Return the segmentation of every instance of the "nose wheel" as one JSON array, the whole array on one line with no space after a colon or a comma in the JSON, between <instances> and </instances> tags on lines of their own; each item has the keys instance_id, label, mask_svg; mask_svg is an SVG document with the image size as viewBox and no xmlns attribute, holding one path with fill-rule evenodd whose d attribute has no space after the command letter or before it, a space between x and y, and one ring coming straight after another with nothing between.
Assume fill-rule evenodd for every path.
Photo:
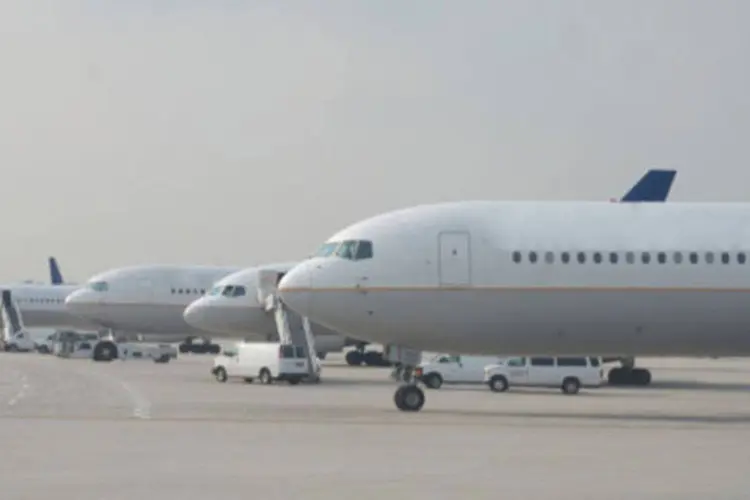
<instances>
[{"instance_id":1,"label":"nose wheel","mask_svg":"<svg viewBox=\"0 0 750 500\"><path fill-rule=\"evenodd\" d=\"M394 394L394 402L399 410L407 412L415 412L421 410L425 402L425 396L423 391L415 384L407 384L399 387Z\"/></svg>"}]
</instances>

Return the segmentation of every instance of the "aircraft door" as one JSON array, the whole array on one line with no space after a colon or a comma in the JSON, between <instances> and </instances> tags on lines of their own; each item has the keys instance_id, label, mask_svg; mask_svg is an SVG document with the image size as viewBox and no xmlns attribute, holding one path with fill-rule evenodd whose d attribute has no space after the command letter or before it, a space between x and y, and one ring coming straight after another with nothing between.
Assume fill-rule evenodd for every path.
<instances>
[{"instance_id":1,"label":"aircraft door","mask_svg":"<svg viewBox=\"0 0 750 500\"><path fill-rule=\"evenodd\" d=\"M440 286L456 286L469 285L471 281L470 248L470 236L468 232L443 232L439 234L439 265L438 269L439 279Z\"/></svg>"}]
</instances>

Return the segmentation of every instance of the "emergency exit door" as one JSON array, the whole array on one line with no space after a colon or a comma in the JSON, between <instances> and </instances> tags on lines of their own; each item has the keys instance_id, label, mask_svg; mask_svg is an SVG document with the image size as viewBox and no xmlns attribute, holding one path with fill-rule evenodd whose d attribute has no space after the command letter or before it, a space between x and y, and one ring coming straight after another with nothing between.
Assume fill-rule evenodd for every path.
<instances>
[{"instance_id":1,"label":"emergency exit door","mask_svg":"<svg viewBox=\"0 0 750 500\"><path fill-rule=\"evenodd\" d=\"M439 283L443 286L454 286L469 285L471 281L470 250L470 236L468 232L444 232L439 234Z\"/></svg>"}]
</instances>

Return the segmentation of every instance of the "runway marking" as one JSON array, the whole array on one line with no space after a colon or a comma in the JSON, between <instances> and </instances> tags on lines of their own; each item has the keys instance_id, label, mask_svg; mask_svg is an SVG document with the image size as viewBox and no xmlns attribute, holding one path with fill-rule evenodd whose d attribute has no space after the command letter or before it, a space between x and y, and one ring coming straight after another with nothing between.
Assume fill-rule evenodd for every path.
<instances>
[{"instance_id":1,"label":"runway marking","mask_svg":"<svg viewBox=\"0 0 750 500\"><path fill-rule=\"evenodd\" d=\"M151 419L151 403L143 394L128 383L124 381L120 381L121 385L130 396L134 404L133 417L141 419Z\"/></svg>"},{"instance_id":2,"label":"runway marking","mask_svg":"<svg viewBox=\"0 0 750 500\"><path fill-rule=\"evenodd\" d=\"M30 386L26 375L22 374L20 379L21 385L20 389L18 391L7 403L10 406L15 406L20 400L24 398Z\"/></svg>"}]
</instances>

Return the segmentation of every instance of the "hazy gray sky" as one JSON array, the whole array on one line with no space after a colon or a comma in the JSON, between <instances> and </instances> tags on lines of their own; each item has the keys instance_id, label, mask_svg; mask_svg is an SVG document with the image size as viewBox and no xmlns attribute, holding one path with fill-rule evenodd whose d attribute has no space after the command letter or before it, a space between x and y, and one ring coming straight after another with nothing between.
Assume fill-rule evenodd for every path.
<instances>
[{"instance_id":1,"label":"hazy gray sky","mask_svg":"<svg viewBox=\"0 0 750 500\"><path fill-rule=\"evenodd\" d=\"M382 211L418 203L460 199L604 199L618 195L649 167L678 167L674 200L750 200L750 3L745 1L550 1L326 0L313 1L7 0L0 2L0 166L0 206L4 222L0 282L47 277L45 257L56 254L67 277L81 281L106 268L149 262L248 265L303 257L342 226Z\"/></svg>"}]
</instances>

